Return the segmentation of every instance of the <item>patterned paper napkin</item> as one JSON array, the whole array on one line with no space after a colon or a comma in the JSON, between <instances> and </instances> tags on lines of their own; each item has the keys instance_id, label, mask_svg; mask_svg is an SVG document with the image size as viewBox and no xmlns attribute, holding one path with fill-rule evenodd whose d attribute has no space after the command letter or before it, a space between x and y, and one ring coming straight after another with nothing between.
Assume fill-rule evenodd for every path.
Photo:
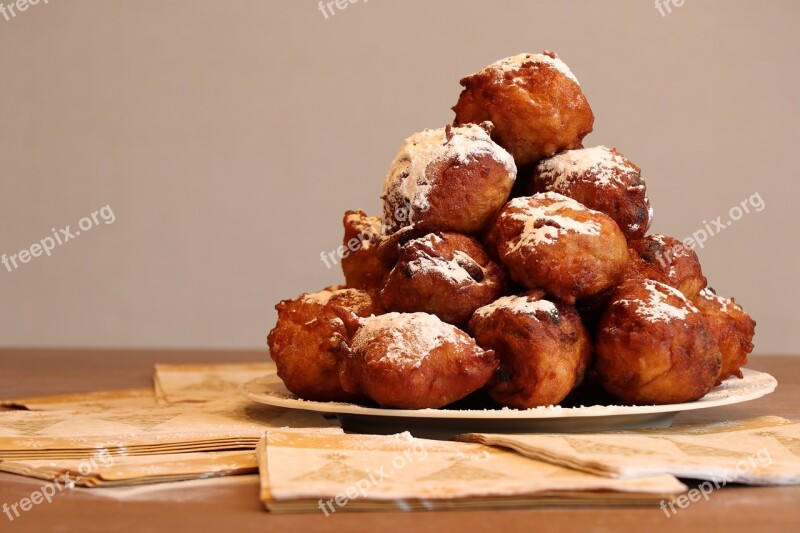
<instances>
[{"instance_id":1,"label":"patterned paper napkin","mask_svg":"<svg viewBox=\"0 0 800 533\"><path fill-rule=\"evenodd\" d=\"M320 415L312 412L290 410L255 404L242 399L167 407L140 408L90 412L70 411L10 411L0 413L0 459L74 458L94 454L103 449L113 455L134 455L248 448L254 449L264 431L275 428L321 428L327 431L342 432L338 427L334 427Z\"/></svg>"},{"instance_id":2,"label":"patterned paper napkin","mask_svg":"<svg viewBox=\"0 0 800 533\"><path fill-rule=\"evenodd\" d=\"M0 461L0 471L53 481L69 486L98 487L124 486L196 479L255 473L258 469L254 450L245 451L203 452L116 457L106 453L101 453L90 458L66 460L42 460Z\"/></svg>"},{"instance_id":3,"label":"patterned paper napkin","mask_svg":"<svg viewBox=\"0 0 800 533\"><path fill-rule=\"evenodd\" d=\"M730 422L676 426L672 428L606 432L591 434L470 434L457 437L462 440L510 448L528 457L596 474L625 479L665 474L686 478L760 485L784 485L800 483L800 424L778 417L769 416Z\"/></svg>"},{"instance_id":4,"label":"patterned paper napkin","mask_svg":"<svg viewBox=\"0 0 800 533\"><path fill-rule=\"evenodd\" d=\"M5 407L38 411L51 410L98 411L104 411L122 408L132 408L155 407L157 404L153 389L135 389L79 393L52 396L25 398L0 401L0 406Z\"/></svg>"},{"instance_id":5,"label":"patterned paper napkin","mask_svg":"<svg viewBox=\"0 0 800 533\"><path fill-rule=\"evenodd\" d=\"M202 365L155 365L154 370L154 389L159 402L163 404L193 402L203 402L234 397L239 394L239 389L244 383L263 376L276 370L274 363L266 363Z\"/></svg>"},{"instance_id":6,"label":"patterned paper napkin","mask_svg":"<svg viewBox=\"0 0 800 533\"><path fill-rule=\"evenodd\" d=\"M686 487L671 475L663 475L627 480L620 480L597 476L529 459L515 453L476 444L415 439L407 433L389 436L273 431L259 443L258 454L262 501L269 510L277 512L318 512L328 515L345 510L368 510L514 507L541 504L551 505L592 504L651 504L685 491Z\"/></svg>"}]
</instances>

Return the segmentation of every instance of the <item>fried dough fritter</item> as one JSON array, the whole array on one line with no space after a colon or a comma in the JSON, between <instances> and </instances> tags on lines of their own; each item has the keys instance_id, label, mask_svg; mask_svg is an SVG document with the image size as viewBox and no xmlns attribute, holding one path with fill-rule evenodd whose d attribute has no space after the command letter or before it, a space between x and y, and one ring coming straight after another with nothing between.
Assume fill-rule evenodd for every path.
<instances>
[{"instance_id":1,"label":"fried dough fritter","mask_svg":"<svg viewBox=\"0 0 800 533\"><path fill-rule=\"evenodd\" d=\"M697 254L691 249L684 246L682 242L674 238L659 234L653 234L640 239L629 242L631 260L625 278L642 277L664 283L678 289L688 300L693 300L706 285L707 281L703 274Z\"/></svg>"},{"instance_id":2,"label":"fried dough fritter","mask_svg":"<svg viewBox=\"0 0 800 533\"><path fill-rule=\"evenodd\" d=\"M627 241L615 222L607 215L587 208L574 200L559 194L549 192L514 199L505 206L494 223L487 237L487 246L494 248L500 261L507 267L513 280L529 289L540 288L567 303L574 304L576 299L594 295L614 286L622 279L628 260Z\"/></svg>"},{"instance_id":3,"label":"fried dough fritter","mask_svg":"<svg viewBox=\"0 0 800 533\"><path fill-rule=\"evenodd\" d=\"M339 363L336 352L339 338L347 336L345 325L333 309L344 308L358 316L364 317L383 312L376 297L367 292L354 289L344 289L333 292L329 291L301 295L298 299L280 301L276 306L279 319L267 338L271 355L276 364L278 375L290 391L303 399L319 401L357 401L362 399L361 395L344 392L339 380Z\"/></svg>"},{"instance_id":4,"label":"fried dough fritter","mask_svg":"<svg viewBox=\"0 0 800 533\"><path fill-rule=\"evenodd\" d=\"M711 333L715 339L720 350L722 361L722 368L718 379L718 383L732 376L743 378L741 370L747 363L748 354L753 350L754 346L752 342L755 332L756 323L733 298L729 299L718 296L711 288L701 290L693 302L702 314Z\"/></svg>"},{"instance_id":5,"label":"fried dough fritter","mask_svg":"<svg viewBox=\"0 0 800 533\"><path fill-rule=\"evenodd\" d=\"M381 287L388 272L378 255L378 249L382 236L381 220L377 217L370 217L362 210L346 211L343 220L344 231L343 244L345 251L341 261L341 265L347 287L365 290L375 290Z\"/></svg>"},{"instance_id":6,"label":"fried dough fritter","mask_svg":"<svg viewBox=\"0 0 800 533\"><path fill-rule=\"evenodd\" d=\"M505 406L524 409L540 406L557 405L582 381L590 361L591 348L588 335L575 309L569 305L542 299L542 291L532 291L519 296L507 296L477 310L470 321L468 329L482 348L494 350L500 362L500 367L487 387L491 398Z\"/></svg>"},{"instance_id":7,"label":"fried dough fritter","mask_svg":"<svg viewBox=\"0 0 800 533\"><path fill-rule=\"evenodd\" d=\"M596 147L565 151L543 160L536 165L530 185L530 193L545 192L556 192L574 199L589 208L606 214L613 219L628 239L643 238L652 223L652 210L646 192L646 185L641 176L641 170L616 150L601 146Z\"/></svg>"},{"instance_id":8,"label":"fried dough fritter","mask_svg":"<svg viewBox=\"0 0 800 533\"><path fill-rule=\"evenodd\" d=\"M656 281L639 278L626 281L616 289L608 309L600 320L595 344L596 361L594 366L602 386L610 393L629 404L663 404L689 402L703 397L715 384L720 373L721 361L719 349L700 311L685 298L677 289Z\"/></svg>"},{"instance_id":9,"label":"fried dough fritter","mask_svg":"<svg viewBox=\"0 0 800 533\"><path fill-rule=\"evenodd\" d=\"M354 394L362 394L384 408L410 409L439 408L461 399L484 386L491 377L498 364L493 351L480 348L471 337L459 329L428 313L389 313L379 316L359 319L351 342L342 342L339 347L342 352L341 382L344 389Z\"/></svg>"},{"instance_id":10,"label":"fried dough fritter","mask_svg":"<svg viewBox=\"0 0 800 533\"><path fill-rule=\"evenodd\" d=\"M421 131L407 138L388 171L383 188L384 213L383 220L386 234L391 234L403 227L422 223L431 230L450 231L471 234L480 233L505 203L516 179L517 171L512 157L502 148L492 141L486 130L491 130L491 124L478 125L472 124Z\"/></svg>"},{"instance_id":11,"label":"fried dough fritter","mask_svg":"<svg viewBox=\"0 0 800 533\"><path fill-rule=\"evenodd\" d=\"M456 325L465 324L476 309L495 300L503 294L508 284L506 275L502 268L490 259L478 241L465 235L445 232L431 234L408 241L401 246L397 263L391 271L381 292L381 302L387 310L405 312L425 312L436 315L444 321Z\"/></svg>"},{"instance_id":12,"label":"fried dough fritter","mask_svg":"<svg viewBox=\"0 0 800 533\"><path fill-rule=\"evenodd\" d=\"M495 127L491 137L513 156L518 167L524 167L562 150L580 148L582 139L593 129L594 115L575 77L567 66L551 51L540 54L522 54L497 61L480 71L464 78L459 82L464 87L453 110L455 115L454 125L491 121Z\"/></svg>"}]
</instances>

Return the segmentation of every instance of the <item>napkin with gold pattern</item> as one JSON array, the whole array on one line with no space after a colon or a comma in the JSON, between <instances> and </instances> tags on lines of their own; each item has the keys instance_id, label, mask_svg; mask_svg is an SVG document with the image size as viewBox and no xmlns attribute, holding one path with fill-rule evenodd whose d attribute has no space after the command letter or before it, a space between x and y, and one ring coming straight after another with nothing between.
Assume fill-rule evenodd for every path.
<instances>
[{"instance_id":1,"label":"napkin with gold pattern","mask_svg":"<svg viewBox=\"0 0 800 533\"><path fill-rule=\"evenodd\" d=\"M477 444L416 439L407 433L390 436L295 432L271 430L259 444L258 453L262 500L268 510L276 512L319 512L326 515L349 510L436 509L459 508L494 508L539 505L574 505L652 504L682 492L687 488L671 475L659 475L627 480L621 480L589 474L526 458L518 454Z\"/></svg>"},{"instance_id":2,"label":"napkin with gold pattern","mask_svg":"<svg viewBox=\"0 0 800 533\"><path fill-rule=\"evenodd\" d=\"M263 363L218 364L208 365L167 365L161 364L155 365L153 378L156 395L160 403L204 402L234 397L239 394L239 388L245 383L275 371L274 363L267 362Z\"/></svg>"},{"instance_id":3,"label":"napkin with gold pattern","mask_svg":"<svg viewBox=\"0 0 800 533\"><path fill-rule=\"evenodd\" d=\"M528 457L594 474L626 479L665 474L686 478L760 485L784 485L800 483L800 424L778 417L768 416L744 420L707 424L681 425L663 429L645 429L625 431L613 431L591 434L488 434L476 433L459 436L460 440L510 448Z\"/></svg>"},{"instance_id":4,"label":"napkin with gold pattern","mask_svg":"<svg viewBox=\"0 0 800 533\"><path fill-rule=\"evenodd\" d=\"M0 401L0 406L4 407L37 411L53 410L102 411L124 408L154 407L158 405L153 388L145 388L141 389L133 389L77 393L40 397L35 397L5 400Z\"/></svg>"},{"instance_id":5,"label":"napkin with gold pattern","mask_svg":"<svg viewBox=\"0 0 800 533\"><path fill-rule=\"evenodd\" d=\"M113 455L136 455L201 451L216 451L249 448L254 449L263 433L273 428L313 428L341 432L340 428L333 426L320 415L312 412L290 410L252 403L244 399L234 399L179 406L117 409L112 411L14 411L0 412L0 459L67 459L86 456L104 450Z\"/></svg>"},{"instance_id":6,"label":"napkin with gold pattern","mask_svg":"<svg viewBox=\"0 0 800 533\"><path fill-rule=\"evenodd\" d=\"M149 455L141 456L114 456L102 452L93 456L80 459L58 460L47 459L0 461L0 471L8 472L51 481L58 481L69 486L98 487L124 486L179 481L255 473L258 469L254 450L243 451L199 452Z\"/></svg>"}]
</instances>

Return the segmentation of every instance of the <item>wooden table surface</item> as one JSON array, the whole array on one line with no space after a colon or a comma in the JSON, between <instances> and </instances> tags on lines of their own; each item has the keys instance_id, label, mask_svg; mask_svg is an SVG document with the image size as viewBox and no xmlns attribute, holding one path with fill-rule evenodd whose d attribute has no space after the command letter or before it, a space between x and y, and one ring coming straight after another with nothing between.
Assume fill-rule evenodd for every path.
<instances>
[{"instance_id":1,"label":"wooden table surface","mask_svg":"<svg viewBox=\"0 0 800 533\"><path fill-rule=\"evenodd\" d=\"M86 489L60 493L50 504L42 503L11 522L0 513L0 531L231 531L287 531L306 532L339 530L420 533L456 530L500 532L512 531L644 531L681 530L687 533L695 531L800 531L800 487L759 487L727 486L711 493L709 501L700 500L669 518L658 508L586 508L451 512L339 513L326 518L323 514L272 515L264 511L259 501L256 480L252 477L213 483L207 486L172 490L130 500L106 498ZM2 349L0 353L0 397L6 398L149 386L153 363L253 362L266 359L264 352L221 351ZM751 358L750 368L767 371L779 380L777 392L758 400L733 406L688 412L677 417L676 422L715 421L765 415L777 415L796 420L800 417L800 357L759 356ZM0 504L13 504L41 487L41 481L0 473Z\"/></svg>"}]
</instances>

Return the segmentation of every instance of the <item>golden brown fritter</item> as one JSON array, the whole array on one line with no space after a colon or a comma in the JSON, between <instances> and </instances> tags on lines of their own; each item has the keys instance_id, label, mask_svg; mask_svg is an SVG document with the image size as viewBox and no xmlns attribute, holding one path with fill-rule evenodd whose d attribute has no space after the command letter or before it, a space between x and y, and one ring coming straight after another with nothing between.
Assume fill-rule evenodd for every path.
<instances>
[{"instance_id":1,"label":"golden brown fritter","mask_svg":"<svg viewBox=\"0 0 800 533\"><path fill-rule=\"evenodd\" d=\"M390 313L376 317L363 318L348 327L355 330L351 342L341 342L340 347L343 353L341 372L341 382L344 389L355 394L363 394L382 407L404 409L439 408L458 400L483 387L492 375L498 364L493 352L482 350L468 334L432 315L424 313Z\"/></svg>"},{"instance_id":2,"label":"golden brown fritter","mask_svg":"<svg viewBox=\"0 0 800 533\"><path fill-rule=\"evenodd\" d=\"M365 212L360 210L346 212L343 219L344 232L341 265L346 281L347 287L366 290L374 290L382 287L385 277L388 273L388 270L383 264L378 256L377 250L382 237L381 222L380 218L367 216Z\"/></svg>"},{"instance_id":3,"label":"golden brown fritter","mask_svg":"<svg viewBox=\"0 0 800 533\"><path fill-rule=\"evenodd\" d=\"M616 150L601 146L565 151L543 160L536 165L530 185L530 193L545 192L556 192L574 199L589 208L606 214L614 220L628 239L642 238L649 228L652 220L652 209L646 194L646 185L641 176L641 170Z\"/></svg>"},{"instance_id":4,"label":"golden brown fritter","mask_svg":"<svg viewBox=\"0 0 800 533\"><path fill-rule=\"evenodd\" d=\"M454 125L491 121L495 127L491 137L512 154L519 167L523 167L562 150L580 148L582 139L592 130L594 118L592 111L576 79L567 66L551 51L540 54L522 54L497 61L484 69L461 80L461 84L464 88L453 110L456 114Z\"/></svg>"},{"instance_id":5,"label":"golden brown fritter","mask_svg":"<svg viewBox=\"0 0 800 533\"><path fill-rule=\"evenodd\" d=\"M513 280L529 289L540 288L567 303L574 304L577 299L593 295L614 286L622 279L628 260L627 241L616 224L608 215L588 209L574 200L556 193L541 193L534 196L515 198L504 207L487 236L487 247L496 249L498 259L507 267Z\"/></svg>"},{"instance_id":6,"label":"golden brown fritter","mask_svg":"<svg viewBox=\"0 0 800 533\"><path fill-rule=\"evenodd\" d=\"M743 378L741 368L747 364L748 353L752 352L754 346L752 342L754 335L756 323L733 299L729 299L718 296L710 287L702 290L693 302L702 314L711 333L715 339L720 350L722 361L722 367L719 378L720 382L732 376Z\"/></svg>"},{"instance_id":7,"label":"golden brown fritter","mask_svg":"<svg viewBox=\"0 0 800 533\"><path fill-rule=\"evenodd\" d=\"M385 179L383 191L385 233L391 234L403 227L415 224L423 224L431 230L451 231L470 234L478 234L498 212L506 201L516 178L516 169L512 156L492 141L486 130L491 128L491 124L469 124L461 127L447 127L419 132L406 139L390 168Z\"/></svg>"},{"instance_id":8,"label":"golden brown fritter","mask_svg":"<svg viewBox=\"0 0 800 533\"><path fill-rule=\"evenodd\" d=\"M719 349L701 313L676 289L660 282L639 278L626 281L617 288L608 309L600 321L595 344L596 360L594 367L602 385L607 391L629 404L664 404L688 402L701 398L714 386L720 373L721 361Z\"/></svg>"},{"instance_id":9,"label":"golden brown fritter","mask_svg":"<svg viewBox=\"0 0 800 533\"><path fill-rule=\"evenodd\" d=\"M688 300L693 300L702 289L706 287L707 281L703 274L699 260L695 252L691 249L686 247L678 240L664 235L654 234L629 243L631 260L625 278L643 277L667 284L679 290Z\"/></svg>"},{"instance_id":10,"label":"golden brown fritter","mask_svg":"<svg viewBox=\"0 0 800 533\"><path fill-rule=\"evenodd\" d=\"M468 329L480 347L494 350L501 365L487 387L491 397L502 405L521 409L558 404L582 381L590 360L590 344L588 335L575 309L569 305L542 299L542 291L534 291L518 296L507 296L477 310L470 321Z\"/></svg>"},{"instance_id":11,"label":"golden brown fritter","mask_svg":"<svg viewBox=\"0 0 800 533\"><path fill-rule=\"evenodd\" d=\"M354 289L344 289L333 292L326 291L310 294L305 294L294 300L285 300L276 305L279 319L267 338L271 355L276 364L278 375L290 391L303 399L321 401L356 401L361 399L360 395L344 392L339 380L339 364L336 353L339 340L347 335L344 323L333 309L344 308L358 316L364 317L383 312L377 299L366 292Z\"/></svg>"},{"instance_id":12,"label":"golden brown fritter","mask_svg":"<svg viewBox=\"0 0 800 533\"><path fill-rule=\"evenodd\" d=\"M436 315L445 322L457 325L465 324L476 309L493 301L503 294L507 286L507 277L502 268L491 260L479 242L472 238L461 234L446 232L441 232L410 240L401 246L398 260L388 277L385 285L381 292L381 301L386 310L405 312L424 312Z\"/></svg>"}]
</instances>

